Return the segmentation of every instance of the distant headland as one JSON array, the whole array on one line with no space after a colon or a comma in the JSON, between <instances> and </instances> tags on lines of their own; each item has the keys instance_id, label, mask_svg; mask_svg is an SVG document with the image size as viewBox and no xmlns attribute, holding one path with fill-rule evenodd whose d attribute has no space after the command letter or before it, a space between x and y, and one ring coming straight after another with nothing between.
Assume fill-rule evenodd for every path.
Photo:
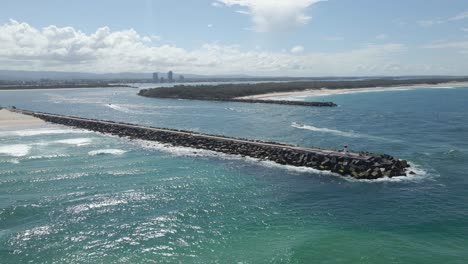
<instances>
[{"instance_id":1,"label":"distant headland","mask_svg":"<svg viewBox=\"0 0 468 264\"><path fill-rule=\"evenodd\" d=\"M370 89L379 87L384 88L392 88L402 86L425 85L436 85L456 82L457 83L464 83L468 82L468 78L430 78L422 79L373 79L345 81L323 81L319 80L309 81L282 82L250 83L207 85L177 85L173 87L161 88L143 89L139 91L139 95L147 97L171 99L201 100L218 101L248 102L255 103L274 103L276 100L269 100L263 95L274 95L280 93L291 93L307 91L334 90L349 90L361 88L365 88ZM329 102L325 102L325 105L321 105L317 102L300 102L280 100L275 103L283 104L311 103L318 104L313 106L336 106L336 104Z\"/></svg>"}]
</instances>

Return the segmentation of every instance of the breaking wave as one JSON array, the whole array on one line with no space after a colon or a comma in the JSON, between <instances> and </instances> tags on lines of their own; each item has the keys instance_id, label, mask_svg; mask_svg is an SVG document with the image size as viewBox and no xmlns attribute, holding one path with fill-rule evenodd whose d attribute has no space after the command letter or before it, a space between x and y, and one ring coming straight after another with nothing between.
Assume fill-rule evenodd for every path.
<instances>
[{"instance_id":1,"label":"breaking wave","mask_svg":"<svg viewBox=\"0 0 468 264\"><path fill-rule=\"evenodd\" d=\"M110 155L122 155L127 152L126 151L118 149L99 149L101 150L96 150L88 152L88 155L92 156L101 155L109 154Z\"/></svg>"},{"instance_id":2,"label":"breaking wave","mask_svg":"<svg viewBox=\"0 0 468 264\"><path fill-rule=\"evenodd\" d=\"M307 125L294 122L293 122L291 126L292 127L300 129L312 131L316 132L333 134L339 136L353 138L365 138L377 141L384 141L396 143L400 143L401 141L400 140L392 139L364 134L352 132L352 131L347 132L333 129L316 127L311 125Z\"/></svg>"},{"instance_id":3,"label":"breaking wave","mask_svg":"<svg viewBox=\"0 0 468 264\"><path fill-rule=\"evenodd\" d=\"M414 164L410 163L411 167L410 170L416 173L415 175L392 177L394 178L382 178L374 180L361 180L353 178L349 176L345 176L329 171L323 171L308 167L298 167L290 165L283 165L272 161L238 155L226 154L213 151L186 147L179 147L150 141L140 140L131 140L138 145L146 149L161 151L170 153L175 156L204 157L219 158L229 160L241 160L246 161L252 164L260 165L265 167L285 170L296 173L314 174L331 176L351 182L379 183L380 182L415 182L427 179L429 175L424 169Z\"/></svg>"},{"instance_id":4,"label":"breaking wave","mask_svg":"<svg viewBox=\"0 0 468 264\"><path fill-rule=\"evenodd\" d=\"M15 144L13 145L8 145L0 146L0 154L3 154L9 156L17 157L21 157L25 156L30 152L31 148L31 146L23 144Z\"/></svg>"},{"instance_id":5,"label":"breaking wave","mask_svg":"<svg viewBox=\"0 0 468 264\"><path fill-rule=\"evenodd\" d=\"M359 134L358 134L351 132L346 132L338 130L331 129L325 128L321 128L310 125L298 124L300 123L293 122L291 126L295 128L307 130L316 132L329 133L341 136L356 138L361 137L368 137L370 136L366 136Z\"/></svg>"},{"instance_id":6,"label":"breaking wave","mask_svg":"<svg viewBox=\"0 0 468 264\"><path fill-rule=\"evenodd\" d=\"M9 136L17 136L24 137L42 135L46 135L67 134L85 134L92 133L94 132L84 130L76 129L57 129L46 128L42 129L30 129L22 130L8 131L4 131L0 132L0 136L4 137Z\"/></svg>"},{"instance_id":7,"label":"breaking wave","mask_svg":"<svg viewBox=\"0 0 468 264\"><path fill-rule=\"evenodd\" d=\"M55 141L55 143L67 144L70 145L83 146L90 145L92 141L92 139L90 138L74 138L72 139L68 139Z\"/></svg>"}]
</instances>

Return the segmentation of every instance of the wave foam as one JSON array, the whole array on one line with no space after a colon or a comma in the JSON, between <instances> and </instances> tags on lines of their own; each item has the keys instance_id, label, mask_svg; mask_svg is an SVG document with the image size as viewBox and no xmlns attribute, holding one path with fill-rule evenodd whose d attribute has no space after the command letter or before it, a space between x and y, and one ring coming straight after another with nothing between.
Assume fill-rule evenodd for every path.
<instances>
[{"instance_id":1,"label":"wave foam","mask_svg":"<svg viewBox=\"0 0 468 264\"><path fill-rule=\"evenodd\" d=\"M55 143L68 144L70 145L83 146L91 144L92 140L91 138L76 138L72 139L68 139L55 141Z\"/></svg>"},{"instance_id":2,"label":"wave foam","mask_svg":"<svg viewBox=\"0 0 468 264\"><path fill-rule=\"evenodd\" d=\"M316 174L337 176L342 177L338 174L334 173L330 171L323 171L308 167L298 167L290 165L285 165L279 164L273 161L249 157L238 155L226 154L218 152L207 150L185 147L179 147L161 143L149 141L141 140L134 140L137 144L144 148L149 149L161 151L168 152L176 156L203 157L212 157L224 159L229 160L241 160L246 161L250 163L259 164L265 167L272 168L277 168L286 170L298 173L311 173Z\"/></svg>"},{"instance_id":3,"label":"wave foam","mask_svg":"<svg viewBox=\"0 0 468 264\"><path fill-rule=\"evenodd\" d=\"M386 177L372 180L360 179L356 179L349 176L345 177L348 180L352 182L364 182L369 183L390 182L419 182L421 181L431 179L429 178L436 176L430 174L425 170L421 167L417 165L410 162L409 161L410 166L411 166L408 171L412 171L416 174L412 175L409 175L405 176L405 175L393 177L392 178Z\"/></svg>"},{"instance_id":4,"label":"wave foam","mask_svg":"<svg viewBox=\"0 0 468 264\"><path fill-rule=\"evenodd\" d=\"M31 146L23 144L15 144L13 145L8 145L0 146L0 154L4 154L10 156L17 157L21 157L25 156L30 152L31 148Z\"/></svg>"},{"instance_id":5,"label":"wave foam","mask_svg":"<svg viewBox=\"0 0 468 264\"><path fill-rule=\"evenodd\" d=\"M30 129L22 130L8 131L4 131L0 132L0 136L17 136L24 137L42 135L46 135L67 134L85 134L92 133L94 132L84 130L74 129L54 129L47 128L43 129Z\"/></svg>"},{"instance_id":6,"label":"wave foam","mask_svg":"<svg viewBox=\"0 0 468 264\"><path fill-rule=\"evenodd\" d=\"M114 110L125 113L141 114L141 112L130 109L128 106L117 104L106 104L104 105Z\"/></svg>"},{"instance_id":7,"label":"wave foam","mask_svg":"<svg viewBox=\"0 0 468 264\"><path fill-rule=\"evenodd\" d=\"M410 162L410 171L417 173L414 175L403 176L405 175L389 178L387 177L373 180L363 179L356 179L349 176L345 176L329 171L323 171L308 167L298 167L290 165L284 165L268 160L263 160L255 158L238 155L226 154L208 150L204 150L186 147L178 147L166 144L156 142L141 140L131 140L142 147L148 149L156 150L171 153L176 156L205 157L212 157L230 160L241 160L260 165L266 167L287 170L296 173L302 173L324 175L331 176L351 182L373 183L392 182L418 182L429 179L431 175L421 167Z\"/></svg>"},{"instance_id":8,"label":"wave foam","mask_svg":"<svg viewBox=\"0 0 468 264\"><path fill-rule=\"evenodd\" d=\"M118 149L99 149L101 150L96 150L88 152L88 155L92 156L108 154L113 155L121 155L125 153L126 153L126 151Z\"/></svg>"},{"instance_id":9,"label":"wave foam","mask_svg":"<svg viewBox=\"0 0 468 264\"><path fill-rule=\"evenodd\" d=\"M295 128L312 131L317 132L334 134L335 135L352 138L365 138L377 141L384 141L396 143L400 143L401 141L400 140L390 139L382 137L374 136L365 134L357 133L349 131L349 132L332 129L316 127L311 125L300 124L295 122L293 122L291 126Z\"/></svg>"},{"instance_id":10,"label":"wave foam","mask_svg":"<svg viewBox=\"0 0 468 264\"><path fill-rule=\"evenodd\" d=\"M341 136L356 138L366 136L350 132L346 132L338 130L331 129L325 128L321 128L310 125L298 124L300 123L293 122L291 126L295 128L307 130L316 132L329 133Z\"/></svg>"},{"instance_id":11,"label":"wave foam","mask_svg":"<svg viewBox=\"0 0 468 264\"><path fill-rule=\"evenodd\" d=\"M53 155L45 155L31 156L26 159L31 160L47 159L62 158L69 157L69 155L61 154L55 154Z\"/></svg>"}]
</instances>

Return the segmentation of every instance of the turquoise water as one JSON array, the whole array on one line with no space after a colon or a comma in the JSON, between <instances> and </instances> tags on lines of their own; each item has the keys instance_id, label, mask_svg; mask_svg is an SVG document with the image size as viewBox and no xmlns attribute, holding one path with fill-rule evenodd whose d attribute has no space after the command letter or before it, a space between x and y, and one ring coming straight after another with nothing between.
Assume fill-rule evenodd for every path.
<instances>
[{"instance_id":1,"label":"turquoise water","mask_svg":"<svg viewBox=\"0 0 468 264\"><path fill-rule=\"evenodd\" d=\"M352 149L388 153L411 161L418 174L412 177L372 181L356 181L304 168L295 168L233 156L219 155L210 152L170 147L141 141L134 141L52 125L33 130L7 129L0 130L0 263L302 263L466 263L468 256L468 89L429 89L345 94L305 100L332 100L340 104L338 108L315 108L251 104L149 99L136 96L136 89L85 89L81 90L0 91L0 104L33 110L191 130L215 134L277 141L302 145L336 148L349 143Z\"/></svg>"}]
</instances>

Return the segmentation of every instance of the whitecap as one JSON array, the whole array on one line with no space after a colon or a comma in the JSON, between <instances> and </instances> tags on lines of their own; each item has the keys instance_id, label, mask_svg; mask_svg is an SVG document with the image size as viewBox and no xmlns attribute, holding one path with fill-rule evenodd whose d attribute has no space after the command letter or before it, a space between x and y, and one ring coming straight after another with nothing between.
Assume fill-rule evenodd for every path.
<instances>
[{"instance_id":1,"label":"whitecap","mask_svg":"<svg viewBox=\"0 0 468 264\"><path fill-rule=\"evenodd\" d=\"M300 167L280 164L273 161L238 155L226 154L214 151L185 147L179 147L151 141L139 140L134 140L137 144L144 148L167 152L171 153L175 156L207 157L214 157L229 160L240 160L270 168L281 169L296 173L314 174L331 176L351 182L373 183L390 182L418 182L429 179L435 176L434 174L430 174L425 170L416 164L409 162L410 167L407 171L408 175L404 175L393 177L387 177L376 179L357 179L350 176L345 176L329 171L324 171L308 167ZM414 171L414 175L409 174L410 171Z\"/></svg>"},{"instance_id":2,"label":"whitecap","mask_svg":"<svg viewBox=\"0 0 468 264\"><path fill-rule=\"evenodd\" d=\"M402 142L400 140L390 139L382 137L374 136L365 134L357 133L349 131L349 132L337 130L333 129L316 127L311 125L307 125L294 122L291 125L291 127L306 130L323 133L328 133L340 136L352 138L365 138L378 141L384 141L398 143Z\"/></svg>"},{"instance_id":3,"label":"whitecap","mask_svg":"<svg viewBox=\"0 0 468 264\"><path fill-rule=\"evenodd\" d=\"M357 138L365 135L361 135L351 132L346 132L338 130L331 129L325 128L316 127L311 125L300 124L295 122L293 122L291 126L295 128L307 130L317 132L328 133L335 134L341 136Z\"/></svg>"},{"instance_id":4,"label":"whitecap","mask_svg":"<svg viewBox=\"0 0 468 264\"><path fill-rule=\"evenodd\" d=\"M92 133L94 132L84 130L74 129L55 129L46 128L42 129L27 129L23 130L7 131L2 131L0 132L0 136L17 136L24 137L42 135L46 135L67 134L81 134Z\"/></svg>"},{"instance_id":5,"label":"whitecap","mask_svg":"<svg viewBox=\"0 0 468 264\"><path fill-rule=\"evenodd\" d=\"M15 144L13 145L8 145L0 146L0 154L4 154L10 156L17 157L21 157L25 156L30 152L31 148L31 146L23 144Z\"/></svg>"},{"instance_id":6,"label":"whitecap","mask_svg":"<svg viewBox=\"0 0 468 264\"><path fill-rule=\"evenodd\" d=\"M91 144L92 140L91 138L76 138L72 139L68 139L55 141L55 143L68 144L70 145L83 146Z\"/></svg>"},{"instance_id":7,"label":"whitecap","mask_svg":"<svg viewBox=\"0 0 468 264\"><path fill-rule=\"evenodd\" d=\"M47 159L60 158L69 157L69 155L61 154L54 154L52 155L43 155L31 156L26 159L30 160L34 160Z\"/></svg>"},{"instance_id":8,"label":"whitecap","mask_svg":"<svg viewBox=\"0 0 468 264\"><path fill-rule=\"evenodd\" d=\"M125 153L126 153L126 151L118 149L99 149L101 150L96 150L88 152L88 155L92 156L108 154L113 155L121 155Z\"/></svg>"},{"instance_id":9,"label":"whitecap","mask_svg":"<svg viewBox=\"0 0 468 264\"><path fill-rule=\"evenodd\" d=\"M113 104L106 104L104 105L112 109L120 112L127 113L140 114L141 112L129 109L129 105Z\"/></svg>"},{"instance_id":10,"label":"whitecap","mask_svg":"<svg viewBox=\"0 0 468 264\"><path fill-rule=\"evenodd\" d=\"M308 167L300 167L289 165L283 165L269 160L265 160L239 155L228 154L207 150L193 148L187 147L181 147L169 145L151 141L139 140L134 141L143 148L161 151L168 152L176 156L204 157L212 157L230 160L243 160L252 163L259 164L266 167L273 168L277 168L300 173L308 173L321 174L339 176L341 175L334 173L330 171L323 171Z\"/></svg>"}]
</instances>

